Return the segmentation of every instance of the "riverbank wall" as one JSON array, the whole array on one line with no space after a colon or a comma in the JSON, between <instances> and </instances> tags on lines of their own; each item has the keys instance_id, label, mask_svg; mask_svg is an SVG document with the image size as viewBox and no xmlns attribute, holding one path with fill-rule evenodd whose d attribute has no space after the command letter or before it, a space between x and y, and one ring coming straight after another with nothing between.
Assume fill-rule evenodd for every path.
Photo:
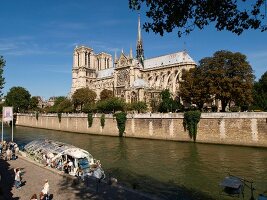
<instances>
[{"instance_id":1,"label":"riverbank wall","mask_svg":"<svg viewBox=\"0 0 267 200\"><path fill-rule=\"evenodd\" d=\"M202 113L200 121L198 125L198 130L196 142L206 143L240 145L251 146L267 147L267 112L237 112L235 113ZM88 126L87 114L62 114L60 121L57 114L39 114L37 118L35 114L18 114L17 117L16 125L23 126L64 131L82 133L101 135L116 136L120 135L117 126L117 122L115 118L112 114L105 114L105 126L101 128L101 114L95 114L93 117L93 122L91 127ZM148 113L144 114L127 114L126 128L123 136L128 137L166 140L183 141L192 141L189 136L188 131L185 131L183 125L183 113L170 113L166 114L156 113Z\"/></svg>"}]
</instances>

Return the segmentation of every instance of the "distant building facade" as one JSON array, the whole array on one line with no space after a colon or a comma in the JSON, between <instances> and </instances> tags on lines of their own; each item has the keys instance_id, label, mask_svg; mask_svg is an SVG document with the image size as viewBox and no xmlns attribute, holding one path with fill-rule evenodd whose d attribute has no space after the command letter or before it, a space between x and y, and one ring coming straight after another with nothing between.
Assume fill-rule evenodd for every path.
<instances>
[{"instance_id":1,"label":"distant building facade","mask_svg":"<svg viewBox=\"0 0 267 200\"><path fill-rule=\"evenodd\" d=\"M134 58L133 56L132 48L128 56L122 51L119 57L112 58L112 55L103 52L99 53L95 53L91 47L81 46L75 48L73 56L72 81L71 96L77 89L87 87L97 93L97 98L99 98L102 90L107 89L113 91L114 96L123 98L127 102L144 101L148 103L154 98L157 98L160 92L165 89L169 89L172 94L176 95L179 90L179 87L183 70L188 70L197 66L195 62L185 51L183 51L153 58L145 59L142 39L141 35L140 16L138 19L138 31L136 52L136 56Z\"/></svg>"}]
</instances>

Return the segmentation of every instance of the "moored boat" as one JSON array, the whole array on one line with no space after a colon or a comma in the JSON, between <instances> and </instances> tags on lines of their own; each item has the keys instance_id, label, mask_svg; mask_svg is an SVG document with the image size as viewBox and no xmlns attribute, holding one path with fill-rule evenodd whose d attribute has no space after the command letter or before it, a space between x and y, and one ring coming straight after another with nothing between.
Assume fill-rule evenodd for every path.
<instances>
[{"instance_id":1,"label":"moored boat","mask_svg":"<svg viewBox=\"0 0 267 200\"><path fill-rule=\"evenodd\" d=\"M84 150L79 148L72 145L61 142L45 139L38 140L34 140L26 145L24 148L24 152L25 152L27 156L35 161L43 164L50 167L55 168L59 170L69 174L73 176L82 176L86 175L91 174L98 178L102 178L105 176L103 171L101 167L100 160L96 161L90 153Z\"/></svg>"}]
</instances>

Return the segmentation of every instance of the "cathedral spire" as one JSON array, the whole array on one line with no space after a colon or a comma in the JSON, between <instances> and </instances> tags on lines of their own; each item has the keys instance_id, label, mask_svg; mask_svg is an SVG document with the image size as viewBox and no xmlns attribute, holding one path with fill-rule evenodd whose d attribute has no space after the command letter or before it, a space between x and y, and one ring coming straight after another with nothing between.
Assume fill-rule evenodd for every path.
<instances>
[{"instance_id":1,"label":"cathedral spire","mask_svg":"<svg viewBox=\"0 0 267 200\"><path fill-rule=\"evenodd\" d=\"M144 62L144 53L142 40L141 33L141 29L140 14L138 16L138 31L137 40L137 44L136 53L137 51L136 57L141 65L143 66Z\"/></svg>"}]
</instances>

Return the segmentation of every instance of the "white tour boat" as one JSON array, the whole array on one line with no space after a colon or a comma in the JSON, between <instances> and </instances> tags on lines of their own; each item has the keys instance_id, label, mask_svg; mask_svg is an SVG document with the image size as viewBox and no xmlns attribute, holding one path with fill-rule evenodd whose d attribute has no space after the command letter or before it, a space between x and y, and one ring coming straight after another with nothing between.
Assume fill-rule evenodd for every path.
<instances>
[{"instance_id":1,"label":"white tour boat","mask_svg":"<svg viewBox=\"0 0 267 200\"><path fill-rule=\"evenodd\" d=\"M84 176L90 174L100 179L105 177L104 172L101 167L100 161L96 161L90 153L84 150L69 144L64 143L46 139L41 139L39 140L34 140L26 145L24 148L24 152L25 152L27 156L36 161L50 167L55 168L59 170L74 176Z\"/></svg>"}]
</instances>

